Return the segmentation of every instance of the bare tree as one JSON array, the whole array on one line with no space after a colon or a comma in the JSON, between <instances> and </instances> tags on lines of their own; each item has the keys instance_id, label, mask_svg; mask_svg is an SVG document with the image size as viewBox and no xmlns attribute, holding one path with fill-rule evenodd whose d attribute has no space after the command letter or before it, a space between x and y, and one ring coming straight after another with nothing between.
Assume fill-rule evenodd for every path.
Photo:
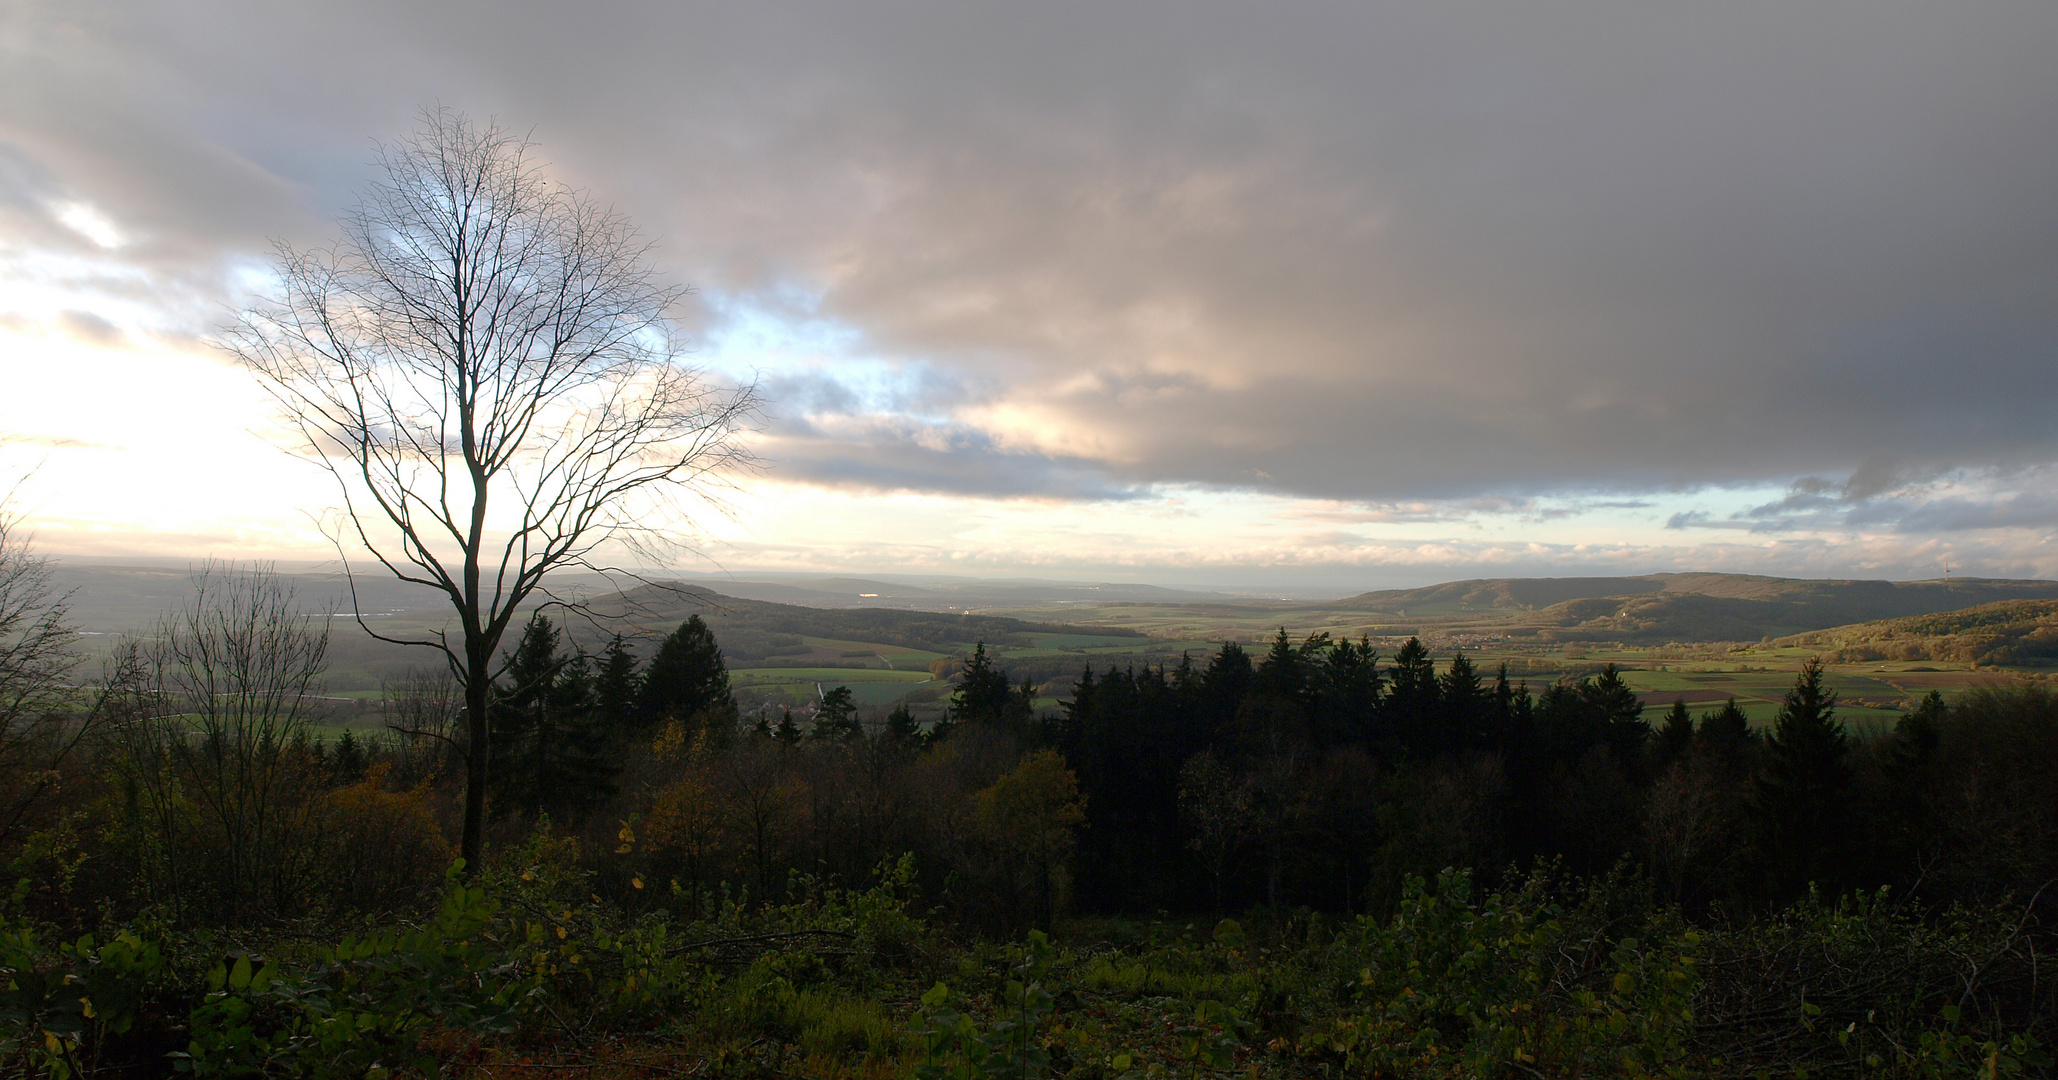
<instances>
[{"instance_id":1,"label":"bare tree","mask_svg":"<svg viewBox=\"0 0 2058 1080\"><path fill-rule=\"evenodd\" d=\"M0 846L9 842L61 783L66 765L100 714L86 695L69 688L70 677L80 658L73 646L76 637L68 621L67 597L53 583L50 564L30 550L15 518L8 513L0 499Z\"/></svg>"},{"instance_id":2,"label":"bare tree","mask_svg":"<svg viewBox=\"0 0 2058 1080\"><path fill-rule=\"evenodd\" d=\"M131 695L121 733L130 775L164 856L158 870L162 895L185 907L204 901L214 916L233 926L259 913L292 910L317 851L318 783L309 745L310 726L320 713L319 684L329 641L327 613L308 614L298 606L292 586L267 567L248 570L209 564L194 572L192 600L159 620L147 638L125 641L114 662L127 676L110 680Z\"/></svg>"},{"instance_id":3,"label":"bare tree","mask_svg":"<svg viewBox=\"0 0 2058 1080\"><path fill-rule=\"evenodd\" d=\"M278 249L280 291L248 311L227 335L228 344L282 405L306 449L335 475L346 504L338 545L354 541L397 578L438 589L453 606L458 630L411 638L377 637L439 650L465 691L466 812L461 851L474 872L481 852L490 749L488 701L496 651L518 608L543 588L547 574L573 568L602 570L595 553L613 541L652 552L684 496L705 498L724 470L749 460L738 436L756 408L754 388L720 389L682 363L664 315L681 292L657 284L644 243L622 215L544 176L525 138L436 109L410 140L381 148L384 177L342 220L342 241L323 250Z\"/></svg>"}]
</instances>

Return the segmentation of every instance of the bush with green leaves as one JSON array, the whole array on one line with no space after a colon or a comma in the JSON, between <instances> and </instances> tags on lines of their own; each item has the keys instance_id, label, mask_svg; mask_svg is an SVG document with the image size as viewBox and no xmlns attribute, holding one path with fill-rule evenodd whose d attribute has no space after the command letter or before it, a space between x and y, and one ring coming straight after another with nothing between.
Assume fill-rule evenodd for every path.
<instances>
[{"instance_id":1,"label":"bush with green leaves","mask_svg":"<svg viewBox=\"0 0 2058 1080\"><path fill-rule=\"evenodd\" d=\"M1055 998L1047 986L1056 952L1044 932L1033 929L1011 968L999 1002L983 1028L956 998L947 983L939 982L924 995L912 1030L923 1039L923 1055L915 1070L920 1080L979 1080L983 1078L1049 1076L1052 1056L1039 1038L1039 1031L1055 1009Z\"/></svg>"},{"instance_id":2,"label":"bush with green leaves","mask_svg":"<svg viewBox=\"0 0 2058 1080\"><path fill-rule=\"evenodd\" d=\"M217 964L207 976L205 998L191 1011L189 1048L175 1055L179 1071L199 1076L257 1076L281 1074L362 1077L403 1065L433 1068L434 1060L420 1049L421 1035L439 1028L506 1034L517 1030L542 1004L543 986L537 965L526 961L498 901L481 885L465 885L456 866L437 916L418 929L391 928L348 938L320 950L306 967L244 955Z\"/></svg>"},{"instance_id":3,"label":"bush with green leaves","mask_svg":"<svg viewBox=\"0 0 2058 1080\"><path fill-rule=\"evenodd\" d=\"M0 1075L41 1075L61 1080L93 1073L111 1042L128 1034L163 991L168 965L159 947L125 931L102 944L91 935L51 946L29 926L0 922Z\"/></svg>"}]
</instances>

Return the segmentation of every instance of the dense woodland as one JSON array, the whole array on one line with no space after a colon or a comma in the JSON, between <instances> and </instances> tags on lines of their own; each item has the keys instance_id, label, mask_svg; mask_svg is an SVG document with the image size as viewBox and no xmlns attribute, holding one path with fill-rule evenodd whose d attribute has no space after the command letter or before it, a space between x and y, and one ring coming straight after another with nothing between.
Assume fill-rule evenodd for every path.
<instances>
[{"instance_id":1,"label":"dense woodland","mask_svg":"<svg viewBox=\"0 0 2058 1080\"><path fill-rule=\"evenodd\" d=\"M1054 711L975 643L958 669L943 720L859 707L838 687L804 712L740 713L715 633L696 615L643 656L619 635L591 654L569 642L562 614L535 613L506 655L493 700L489 865L453 868L465 724L451 678L431 670L388 686L381 729L317 735L327 634L276 577L217 569L198 578L194 597L85 678L42 562L1 542L0 852L14 885L0 909L0 1072L380 1076L412 1071L520 1075L539 1062L598 1075L1764 1075L2000 1075L2048 1070L2054 997L2046 964L2058 855L2058 698L2039 686L1929 698L1888 731L1847 731L1814 663L1801 672L1771 728L1755 732L1734 705L1697 716L1678 703L1655 725L1614 670L1536 686L1411 643L1384 658L1365 641L1278 637L1260 654L1231 643L1173 665L1082 670Z\"/></svg>"}]
</instances>

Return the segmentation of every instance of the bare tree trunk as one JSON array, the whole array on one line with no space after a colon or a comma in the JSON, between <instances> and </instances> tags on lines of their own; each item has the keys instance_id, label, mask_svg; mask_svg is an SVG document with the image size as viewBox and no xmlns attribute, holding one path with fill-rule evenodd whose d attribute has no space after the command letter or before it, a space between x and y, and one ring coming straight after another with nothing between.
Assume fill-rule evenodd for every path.
<instances>
[{"instance_id":1,"label":"bare tree trunk","mask_svg":"<svg viewBox=\"0 0 2058 1080\"><path fill-rule=\"evenodd\" d=\"M460 849L467 880L476 876L482 866L483 836L490 755L490 730L488 708L491 682L481 675L466 679L465 813ZM485 663L480 663L473 669L482 673L485 669Z\"/></svg>"}]
</instances>

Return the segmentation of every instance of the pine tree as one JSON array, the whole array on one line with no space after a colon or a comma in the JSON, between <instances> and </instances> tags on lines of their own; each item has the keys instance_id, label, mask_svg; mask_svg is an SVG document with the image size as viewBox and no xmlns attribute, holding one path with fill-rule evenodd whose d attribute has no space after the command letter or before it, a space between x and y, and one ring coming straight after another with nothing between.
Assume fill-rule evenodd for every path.
<instances>
[{"instance_id":1,"label":"pine tree","mask_svg":"<svg viewBox=\"0 0 2058 1080\"><path fill-rule=\"evenodd\" d=\"M1310 674L1308 660L1319 647L1326 647L1328 635L1311 636L1304 647L1296 649L1282 626L1278 631L1266 656L1255 668L1251 688L1253 692L1282 701L1299 702L1305 695Z\"/></svg>"},{"instance_id":2,"label":"pine tree","mask_svg":"<svg viewBox=\"0 0 2058 1080\"><path fill-rule=\"evenodd\" d=\"M368 765L367 756L362 745L357 741L349 728L345 728L335 746L328 766L337 783L346 785L356 783L364 778Z\"/></svg>"},{"instance_id":3,"label":"pine tree","mask_svg":"<svg viewBox=\"0 0 2058 1080\"><path fill-rule=\"evenodd\" d=\"M1786 695L1766 747L1765 762L1752 792L1752 809L1758 836L1761 866L1773 890L1790 893L1815 882L1831 890L1840 885L1840 870L1852 854L1846 849L1852 780L1846 757L1848 739L1842 724L1835 719L1836 693L1826 690L1820 659L1808 660Z\"/></svg>"},{"instance_id":4,"label":"pine tree","mask_svg":"<svg viewBox=\"0 0 2058 1080\"><path fill-rule=\"evenodd\" d=\"M1676 697L1658 732L1657 751L1660 765L1664 765L1685 757L1691 749L1695 733L1694 726L1683 697Z\"/></svg>"},{"instance_id":5,"label":"pine tree","mask_svg":"<svg viewBox=\"0 0 2058 1080\"><path fill-rule=\"evenodd\" d=\"M826 692L818 708L810 738L817 740L847 741L862 736L863 732L856 718L857 707L849 686L839 686Z\"/></svg>"},{"instance_id":6,"label":"pine tree","mask_svg":"<svg viewBox=\"0 0 2058 1080\"><path fill-rule=\"evenodd\" d=\"M598 702L598 680L591 657L581 651L570 658L562 667L549 693L548 706L558 747L543 804L548 811L573 823L581 822L616 793L615 779L620 771L619 728L609 723Z\"/></svg>"},{"instance_id":7,"label":"pine tree","mask_svg":"<svg viewBox=\"0 0 2058 1080\"><path fill-rule=\"evenodd\" d=\"M1461 653L1457 651L1443 676L1438 679L1438 690L1443 712L1443 740L1446 746L1453 748L1470 748L1484 744L1485 722L1489 700L1474 665Z\"/></svg>"},{"instance_id":8,"label":"pine tree","mask_svg":"<svg viewBox=\"0 0 2058 1080\"><path fill-rule=\"evenodd\" d=\"M1373 733L1381 696L1381 680L1377 665L1378 656L1366 637L1355 643L1343 638L1329 649L1316 673L1316 735L1322 745L1331 746L1369 741Z\"/></svg>"},{"instance_id":9,"label":"pine tree","mask_svg":"<svg viewBox=\"0 0 2058 1080\"><path fill-rule=\"evenodd\" d=\"M961 724L977 720L1000 722L1007 716L1015 693L1006 673L993 664L981 640L967 662L960 681L951 698L950 716L953 724Z\"/></svg>"},{"instance_id":10,"label":"pine tree","mask_svg":"<svg viewBox=\"0 0 2058 1080\"><path fill-rule=\"evenodd\" d=\"M594 707L599 721L615 738L625 738L638 728L637 704L641 688L635 658L619 633L612 637L603 653L594 676L592 690Z\"/></svg>"},{"instance_id":11,"label":"pine tree","mask_svg":"<svg viewBox=\"0 0 2058 1080\"><path fill-rule=\"evenodd\" d=\"M794 720L790 709L782 709L781 721L772 731L773 738L789 747L797 745L803 738L802 732Z\"/></svg>"},{"instance_id":12,"label":"pine tree","mask_svg":"<svg viewBox=\"0 0 2058 1080\"><path fill-rule=\"evenodd\" d=\"M1440 711L1441 696L1430 651L1416 638L1411 637L1397 652L1387 674L1387 690L1385 704L1390 729L1405 747L1418 751L1433 751L1439 744L1436 720Z\"/></svg>"},{"instance_id":13,"label":"pine tree","mask_svg":"<svg viewBox=\"0 0 2058 1080\"><path fill-rule=\"evenodd\" d=\"M560 632L542 612L533 613L504 669L504 682L496 687L491 731L495 768L488 778L496 798L492 808L496 817L517 810L528 820L541 812L557 742L549 709L552 686L564 661L559 654Z\"/></svg>"},{"instance_id":14,"label":"pine tree","mask_svg":"<svg viewBox=\"0 0 2058 1080\"><path fill-rule=\"evenodd\" d=\"M607 730L594 706L590 660L582 654L566 657L561 651L562 633L540 612L533 615L505 668L506 685L495 696L493 730L497 768L491 775L496 815L517 811L528 821L546 813L575 823L613 794L613 779L618 771Z\"/></svg>"},{"instance_id":15,"label":"pine tree","mask_svg":"<svg viewBox=\"0 0 2058 1080\"><path fill-rule=\"evenodd\" d=\"M737 712L724 660L713 634L699 614L690 617L660 644L646 671L638 700L639 721L647 731L673 719L722 734L732 727Z\"/></svg>"},{"instance_id":16,"label":"pine tree","mask_svg":"<svg viewBox=\"0 0 2058 1080\"><path fill-rule=\"evenodd\" d=\"M1696 733L1697 752L1712 754L1731 762L1740 761L1754 739L1747 717L1732 696L1719 711L1703 715Z\"/></svg>"},{"instance_id":17,"label":"pine tree","mask_svg":"<svg viewBox=\"0 0 2058 1080\"><path fill-rule=\"evenodd\" d=\"M1643 703L1622 678L1617 666L1609 663L1599 676L1582 685L1581 692L1602 726L1602 736L1614 752L1618 761L1626 768L1640 767L1643 749L1651 733L1650 725L1642 719Z\"/></svg>"},{"instance_id":18,"label":"pine tree","mask_svg":"<svg viewBox=\"0 0 2058 1080\"><path fill-rule=\"evenodd\" d=\"M896 742L911 743L921 739L921 727L906 703L902 703L890 712L886 720L885 731L886 737Z\"/></svg>"},{"instance_id":19,"label":"pine tree","mask_svg":"<svg viewBox=\"0 0 2058 1080\"><path fill-rule=\"evenodd\" d=\"M1503 661L1497 667L1494 683L1489 695L1489 717L1487 725L1487 745L1505 753L1510 750L1514 726L1516 692L1509 679L1507 662ZM1522 696L1527 697L1526 684Z\"/></svg>"}]
</instances>

